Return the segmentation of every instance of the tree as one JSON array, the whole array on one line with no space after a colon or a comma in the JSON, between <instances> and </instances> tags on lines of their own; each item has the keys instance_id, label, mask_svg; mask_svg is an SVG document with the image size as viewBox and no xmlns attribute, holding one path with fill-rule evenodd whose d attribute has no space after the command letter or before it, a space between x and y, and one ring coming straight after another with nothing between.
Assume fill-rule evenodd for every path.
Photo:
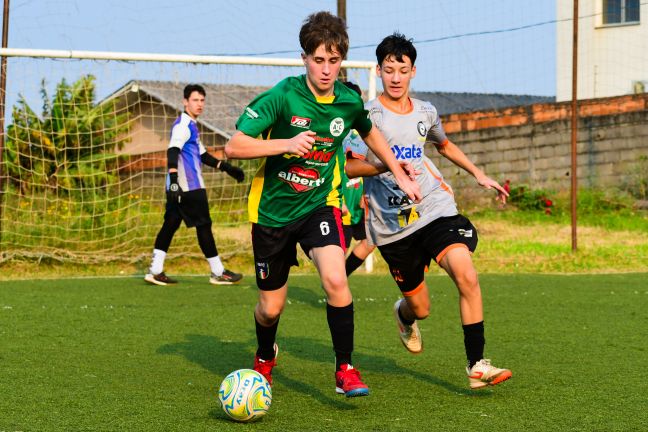
<instances>
[{"instance_id":1,"label":"tree","mask_svg":"<svg viewBox=\"0 0 648 432\"><path fill-rule=\"evenodd\" d=\"M12 122L7 129L5 153L6 173L11 183L18 185L22 193L29 191L50 188L58 192L69 193L74 190L92 190L114 183L118 159L114 151L121 148L128 139L130 124L128 112L117 112L114 100L99 104L95 104L95 77L87 74L70 85L63 79L56 87L55 94L50 100L44 79L41 83L41 95L43 102L42 114L38 116L21 94L12 111Z\"/></svg>"}]
</instances>

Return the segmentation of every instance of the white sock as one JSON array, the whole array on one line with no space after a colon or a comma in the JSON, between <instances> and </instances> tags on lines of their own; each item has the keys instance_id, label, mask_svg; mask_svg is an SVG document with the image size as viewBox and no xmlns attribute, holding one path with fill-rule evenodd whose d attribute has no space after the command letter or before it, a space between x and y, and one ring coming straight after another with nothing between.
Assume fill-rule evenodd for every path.
<instances>
[{"instance_id":1,"label":"white sock","mask_svg":"<svg viewBox=\"0 0 648 432\"><path fill-rule=\"evenodd\" d=\"M152 260L150 268L150 273L155 275L163 272L165 258L167 253L161 250L155 249L154 248L153 253Z\"/></svg>"},{"instance_id":2,"label":"white sock","mask_svg":"<svg viewBox=\"0 0 648 432\"><path fill-rule=\"evenodd\" d=\"M221 276L223 274L224 268L219 256L217 256L210 258L206 258L209 263L211 270L212 273L217 276Z\"/></svg>"}]
</instances>

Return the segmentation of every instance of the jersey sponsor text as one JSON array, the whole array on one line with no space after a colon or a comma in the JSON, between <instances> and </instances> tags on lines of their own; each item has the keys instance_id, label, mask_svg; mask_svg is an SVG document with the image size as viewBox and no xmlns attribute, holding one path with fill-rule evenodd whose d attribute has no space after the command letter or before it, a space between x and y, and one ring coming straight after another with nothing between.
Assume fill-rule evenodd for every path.
<instances>
[{"instance_id":1,"label":"jersey sponsor text","mask_svg":"<svg viewBox=\"0 0 648 432\"><path fill-rule=\"evenodd\" d=\"M391 149L395 156L397 160L416 159L421 158L422 154L422 148L414 145L404 146L395 145L391 147Z\"/></svg>"},{"instance_id":2,"label":"jersey sponsor text","mask_svg":"<svg viewBox=\"0 0 648 432\"><path fill-rule=\"evenodd\" d=\"M287 183L297 192L304 192L320 186L324 183L325 178L320 176L319 171L312 169L306 169L300 166L292 166L286 171L280 171L277 176L283 181Z\"/></svg>"}]
</instances>

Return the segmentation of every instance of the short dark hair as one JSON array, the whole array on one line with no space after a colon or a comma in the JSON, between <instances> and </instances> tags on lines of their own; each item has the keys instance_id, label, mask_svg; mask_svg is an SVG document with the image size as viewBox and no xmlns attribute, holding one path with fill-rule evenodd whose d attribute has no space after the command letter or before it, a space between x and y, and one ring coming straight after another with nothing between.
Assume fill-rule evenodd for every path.
<instances>
[{"instance_id":1,"label":"short dark hair","mask_svg":"<svg viewBox=\"0 0 648 432\"><path fill-rule=\"evenodd\" d=\"M191 95L193 92L197 92L203 96L204 97L206 96L206 92L204 88L200 85L196 84L190 84L184 87L183 93L184 99L189 99Z\"/></svg>"},{"instance_id":2,"label":"short dark hair","mask_svg":"<svg viewBox=\"0 0 648 432\"><path fill-rule=\"evenodd\" d=\"M388 57L393 55L398 62L403 62L403 56L407 56L411 60L412 66L414 65L417 55L416 49L413 44L412 39L408 39L402 34L396 32L391 35L384 38L380 44L376 47L376 56L378 64L382 66L382 62Z\"/></svg>"},{"instance_id":3,"label":"short dark hair","mask_svg":"<svg viewBox=\"0 0 648 432\"><path fill-rule=\"evenodd\" d=\"M325 11L321 11L308 16L304 22L300 30L299 37L300 44L303 50L306 55L312 55L320 45L324 44L325 48L329 53L336 49L343 59L346 58L349 44L349 40L344 20Z\"/></svg>"},{"instance_id":4,"label":"short dark hair","mask_svg":"<svg viewBox=\"0 0 648 432\"><path fill-rule=\"evenodd\" d=\"M357 84L350 81L344 81L343 84L347 87L353 90L360 96L362 96L362 92L360 87Z\"/></svg>"}]
</instances>

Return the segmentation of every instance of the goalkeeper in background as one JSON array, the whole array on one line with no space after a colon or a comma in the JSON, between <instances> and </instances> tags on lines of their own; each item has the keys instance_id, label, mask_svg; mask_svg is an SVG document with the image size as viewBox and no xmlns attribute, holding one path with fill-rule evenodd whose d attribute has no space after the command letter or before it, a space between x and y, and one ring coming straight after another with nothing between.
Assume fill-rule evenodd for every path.
<instances>
[{"instance_id":1,"label":"goalkeeper in background","mask_svg":"<svg viewBox=\"0 0 648 432\"><path fill-rule=\"evenodd\" d=\"M212 231L212 221L210 216L207 194L202 176L202 163L225 172L239 182L244 181L244 173L241 169L210 155L200 141L196 119L203 112L206 92L201 85L191 84L184 87L183 104L185 109L172 126L170 142L167 152L166 207L163 224L155 240L151 266L144 280L152 284L163 285L178 283L163 272L165 258L174 235L183 220L188 228L195 227L199 245L211 267L211 275L209 282L215 285L236 283L242 279L242 275L225 269L218 254Z\"/></svg>"}]
</instances>

